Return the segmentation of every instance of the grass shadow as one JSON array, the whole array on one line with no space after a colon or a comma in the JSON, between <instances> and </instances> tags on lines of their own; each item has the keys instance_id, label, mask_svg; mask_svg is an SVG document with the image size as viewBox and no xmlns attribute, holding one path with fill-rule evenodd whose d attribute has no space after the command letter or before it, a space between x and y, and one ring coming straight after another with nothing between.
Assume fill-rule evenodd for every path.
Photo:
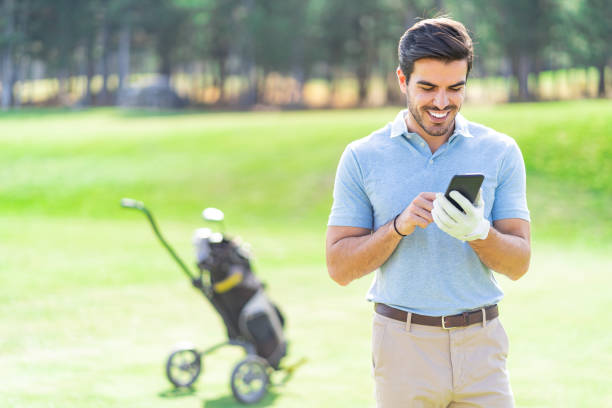
<instances>
[{"instance_id":1,"label":"grass shadow","mask_svg":"<svg viewBox=\"0 0 612 408\"><path fill-rule=\"evenodd\" d=\"M291 365L285 367L275 373L275 381L271 381L271 386L281 387L285 385L293 376L296 370L303 365L309 361L305 358L301 358L301 359ZM279 379L279 376L283 376Z\"/></svg>"},{"instance_id":2,"label":"grass shadow","mask_svg":"<svg viewBox=\"0 0 612 408\"><path fill-rule=\"evenodd\" d=\"M245 407L245 405L237 401L232 395L228 395L212 400L204 401L202 407L205 408L240 408ZM254 407L265 407L272 406L279 395L275 390L269 389L267 394L261 401L256 404L248 405Z\"/></svg>"},{"instance_id":3,"label":"grass shadow","mask_svg":"<svg viewBox=\"0 0 612 408\"><path fill-rule=\"evenodd\" d=\"M116 108L114 113L118 116L126 118L158 117L175 116L201 115L208 112L204 110L200 110L193 108L162 109L154 108Z\"/></svg>"},{"instance_id":4,"label":"grass shadow","mask_svg":"<svg viewBox=\"0 0 612 408\"><path fill-rule=\"evenodd\" d=\"M222 114L235 114L257 112L247 108L242 109L226 106L186 106L188 107L176 108L163 108L141 107L115 107L115 115L127 118L156 117L173 116L209 115Z\"/></svg>"},{"instance_id":5,"label":"grass shadow","mask_svg":"<svg viewBox=\"0 0 612 408\"><path fill-rule=\"evenodd\" d=\"M158 393L158 396L162 398L178 398L182 397L191 396L195 394L196 390L194 387L183 387L179 388L172 388L162 392Z\"/></svg>"},{"instance_id":6,"label":"grass shadow","mask_svg":"<svg viewBox=\"0 0 612 408\"><path fill-rule=\"evenodd\" d=\"M16 108L9 111L4 111L0 112L0 119L27 119L59 116L61 117L69 115L81 114L83 112L87 112L92 110L92 108L82 108L60 107L23 107L21 108Z\"/></svg>"}]
</instances>

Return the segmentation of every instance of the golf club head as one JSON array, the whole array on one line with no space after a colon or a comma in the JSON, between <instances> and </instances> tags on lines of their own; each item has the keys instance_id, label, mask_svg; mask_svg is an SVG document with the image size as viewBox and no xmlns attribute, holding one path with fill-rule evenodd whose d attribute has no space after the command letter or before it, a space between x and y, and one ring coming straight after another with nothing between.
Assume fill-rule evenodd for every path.
<instances>
[{"instance_id":1,"label":"golf club head","mask_svg":"<svg viewBox=\"0 0 612 408\"><path fill-rule=\"evenodd\" d=\"M132 208L141 210L144 208L144 204L141 202L133 199L127 198L123 198L120 202L121 206L125 208Z\"/></svg>"},{"instance_id":2,"label":"golf club head","mask_svg":"<svg viewBox=\"0 0 612 408\"><path fill-rule=\"evenodd\" d=\"M203 218L208 221L218 222L222 222L224 219L224 213L220 210L216 208L210 207L203 210L202 215Z\"/></svg>"}]
</instances>

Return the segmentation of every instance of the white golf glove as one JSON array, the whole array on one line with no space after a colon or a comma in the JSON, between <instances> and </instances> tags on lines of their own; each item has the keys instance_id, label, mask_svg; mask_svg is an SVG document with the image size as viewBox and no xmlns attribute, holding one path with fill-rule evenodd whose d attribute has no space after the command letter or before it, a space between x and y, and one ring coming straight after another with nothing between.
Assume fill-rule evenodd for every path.
<instances>
[{"instance_id":1,"label":"white golf glove","mask_svg":"<svg viewBox=\"0 0 612 408\"><path fill-rule=\"evenodd\" d=\"M437 193L433 205L432 216L437 226L446 233L462 241L470 241L478 239L485 239L488 235L490 227L490 223L484 216L484 202L481 189L476 199L476 205L473 205L470 201L457 191L450 192L450 196L462 207L465 213L459 210L441 193Z\"/></svg>"}]
</instances>

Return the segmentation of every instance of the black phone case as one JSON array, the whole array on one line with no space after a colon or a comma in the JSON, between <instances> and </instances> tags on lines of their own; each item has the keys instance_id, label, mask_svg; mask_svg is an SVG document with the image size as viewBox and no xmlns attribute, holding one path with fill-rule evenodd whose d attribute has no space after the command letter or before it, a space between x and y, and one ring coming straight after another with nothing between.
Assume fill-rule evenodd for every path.
<instances>
[{"instance_id":1,"label":"black phone case","mask_svg":"<svg viewBox=\"0 0 612 408\"><path fill-rule=\"evenodd\" d=\"M459 192L473 204L475 203L478 193L484 179L484 175L480 174L464 174L453 176L445 193L445 197L458 209L463 212L463 210L460 205L453 200L449 195L450 192L454 190Z\"/></svg>"}]
</instances>

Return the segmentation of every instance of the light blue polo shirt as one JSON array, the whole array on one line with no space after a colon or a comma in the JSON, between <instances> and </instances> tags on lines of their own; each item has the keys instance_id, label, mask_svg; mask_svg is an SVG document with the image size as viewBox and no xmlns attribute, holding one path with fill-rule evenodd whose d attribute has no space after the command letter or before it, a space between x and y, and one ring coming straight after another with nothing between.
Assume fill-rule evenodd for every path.
<instances>
[{"instance_id":1,"label":"light blue polo shirt","mask_svg":"<svg viewBox=\"0 0 612 408\"><path fill-rule=\"evenodd\" d=\"M455 129L449 140L432 155L427 143L417 134L408 132L404 118L408 110L402 110L393 122L365 137L349 144L342 155L335 178L334 198L328 225L361 227L376 230L391 220L408 206L420 192L444 192L454 174L481 173L486 176L482 186L485 205L485 216L491 221L509 218L529 219L525 190L526 180L523 158L514 139L484 126L468 121L458 113L455 119ZM503 293L491 270L484 265L469 244L450 236L431 223L425 230L417 226L412 234L402 239L394 252L378 270L366 297L368 301L384 303L393 307L415 313L432 316L451 315L497 303L502 299Z\"/></svg>"}]
</instances>

